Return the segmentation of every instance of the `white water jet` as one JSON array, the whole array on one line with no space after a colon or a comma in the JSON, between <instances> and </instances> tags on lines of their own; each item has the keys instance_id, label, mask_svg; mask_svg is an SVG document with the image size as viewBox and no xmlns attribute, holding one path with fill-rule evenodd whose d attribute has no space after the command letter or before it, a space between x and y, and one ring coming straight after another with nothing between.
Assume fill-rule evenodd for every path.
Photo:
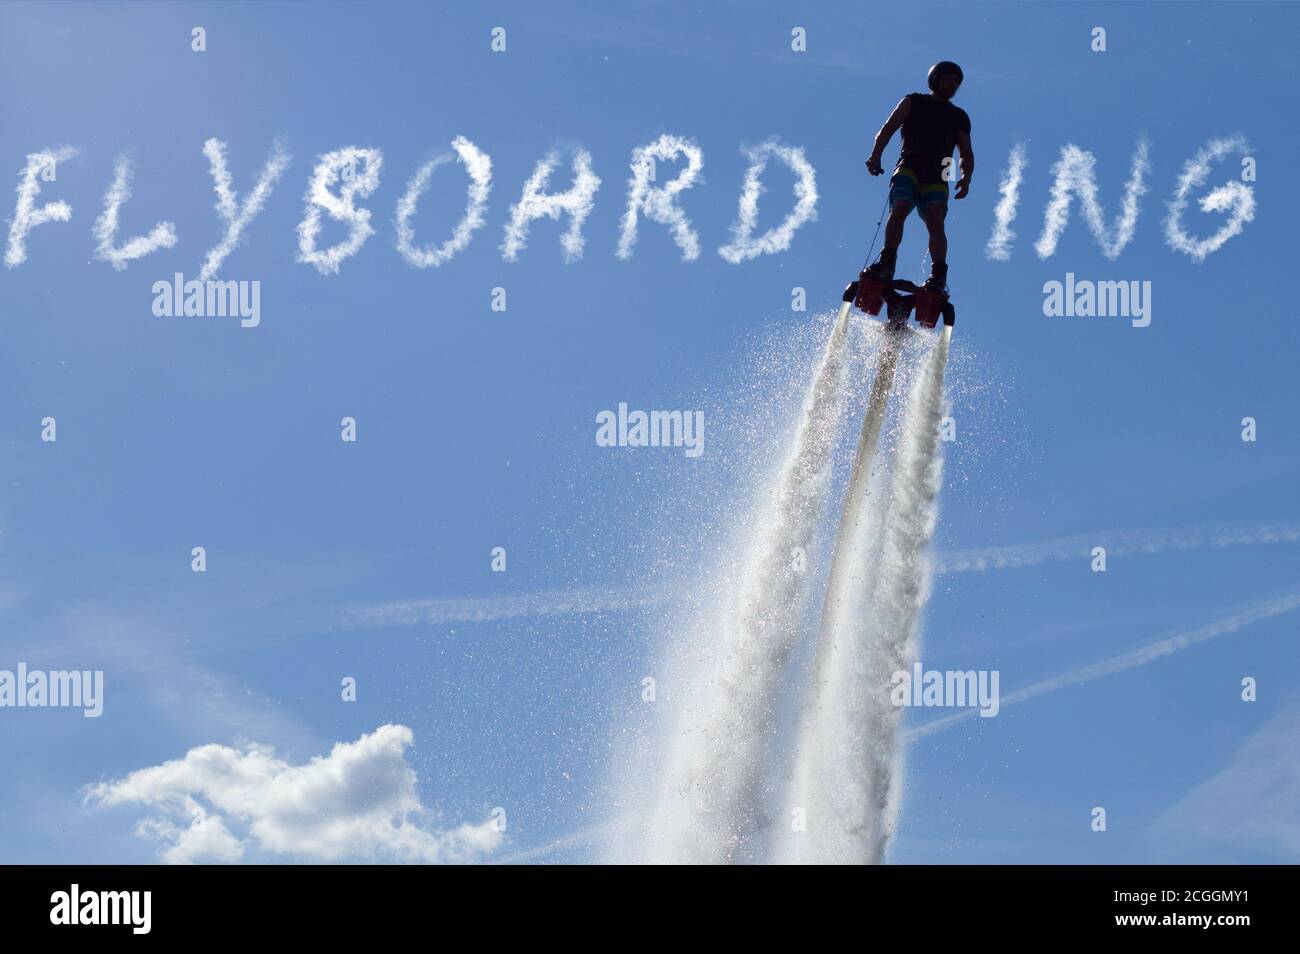
<instances>
[{"instance_id":1,"label":"white water jet","mask_svg":"<svg viewBox=\"0 0 1300 954\"><path fill-rule=\"evenodd\" d=\"M841 309L805 396L787 455L764 481L736 548L738 573L714 588L715 598L702 600L699 612L674 642L678 661L660 704L668 708L668 719L640 798L648 807L632 825L624 824L621 857L656 862L722 863L735 860L764 816L762 780L774 737L783 670L801 631L809 580L795 553L809 551L824 514L838 421L843 405L842 373L847 352L848 309Z\"/></svg>"},{"instance_id":2,"label":"white water jet","mask_svg":"<svg viewBox=\"0 0 1300 954\"><path fill-rule=\"evenodd\" d=\"M849 487L828 588L807 705L801 718L781 829L774 840L773 860L789 863L880 863L898 817L901 765L898 726L900 712L890 701L891 675L910 666L916 655L918 621L928 595L933 569L926 552L935 527L942 468L939 435L943 404L943 378L951 332L946 327L913 383L897 445L892 450L893 469L855 470ZM888 389L894 368L885 353L872 392Z\"/></svg>"}]
</instances>

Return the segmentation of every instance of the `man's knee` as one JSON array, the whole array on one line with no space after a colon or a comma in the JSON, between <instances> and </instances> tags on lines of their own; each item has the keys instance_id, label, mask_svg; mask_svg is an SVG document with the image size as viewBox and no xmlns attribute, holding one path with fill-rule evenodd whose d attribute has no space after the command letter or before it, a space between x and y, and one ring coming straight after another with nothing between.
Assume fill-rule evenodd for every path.
<instances>
[{"instance_id":1,"label":"man's knee","mask_svg":"<svg viewBox=\"0 0 1300 954\"><path fill-rule=\"evenodd\" d=\"M944 223L947 211L946 207L935 205L925 210L922 217L931 232L942 234L944 229Z\"/></svg>"},{"instance_id":2,"label":"man's knee","mask_svg":"<svg viewBox=\"0 0 1300 954\"><path fill-rule=\"evenodd\" d=\"M891 205L890 218L896 221L905 220L913 208L912 204L904 200L897 200Z\"/></svg>"}]
</instances>

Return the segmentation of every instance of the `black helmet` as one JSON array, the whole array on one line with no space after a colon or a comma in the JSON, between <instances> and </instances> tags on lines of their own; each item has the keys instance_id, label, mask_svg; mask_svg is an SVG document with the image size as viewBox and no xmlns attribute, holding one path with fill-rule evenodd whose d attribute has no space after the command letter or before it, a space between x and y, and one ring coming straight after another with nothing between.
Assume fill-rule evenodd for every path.
<instances>
[{"instance_id":1,"label":"black helmet","mask_svg":"<svg viewBox=\"0 0 1300 954\"><path fill-rule=\"evenodd\" d=\"M939 78L945 75L952 74L956 75L960 81L964 79L964 75L960 67L956 63L949 61L940 61L933 66L929 71L928 76L928 85L931 91L937 91L937 86Z\"/></svg>"}]
</instances>

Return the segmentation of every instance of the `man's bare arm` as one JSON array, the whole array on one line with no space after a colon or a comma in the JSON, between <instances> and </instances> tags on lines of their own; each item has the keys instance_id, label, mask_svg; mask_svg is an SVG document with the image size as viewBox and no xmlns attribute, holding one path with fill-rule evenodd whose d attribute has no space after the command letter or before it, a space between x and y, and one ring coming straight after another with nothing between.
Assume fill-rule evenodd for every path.
<instances>
[{"instance_id":1,"label":"man's bare arm","mask_svg":"<svg viewBox=\"0 0 1300 954\"><path fill-rule=\"evenodd\" d=\"M882 175L881 157L885 148L895 132L903 125L910 113L910 98L904 97L898 104L878 133L876 137L871 155L866 162L868 170L872 175Z\"/></svg>"},{"instance_id":2,"label":"man's bare arm","mask_svg":"<svg viewBox=\"0 0 1300 954\"><path fill-rule=\"evenodd\" d=\"M971 179L975 166L975 160L969 132L958 133L957 144L960 160L961 175L956 186L955 199L963 199L968 193Z\"/></svg>"}]
</instances>

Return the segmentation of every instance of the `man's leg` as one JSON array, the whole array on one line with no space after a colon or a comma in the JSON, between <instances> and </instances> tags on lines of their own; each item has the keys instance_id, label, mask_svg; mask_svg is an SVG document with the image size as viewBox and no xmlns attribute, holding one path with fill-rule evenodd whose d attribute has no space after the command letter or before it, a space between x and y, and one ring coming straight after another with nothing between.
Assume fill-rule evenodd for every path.
<instances>
[{"instance_id":1,"label":"man's leg","mask_svg":"<svg viewBox=\"0 0 1300 954\"><path fill-rule=\"evenodd\" d=\"M886 280L892 279L896 265L897 251L902 241L907 217L915 206L919 196L916 187L916 180L910 171L903 169L891 176L889 198L890 212L886 223L882 248L877 263L872 267L875 273Z\"/></svg>"},{"instance_id":2,"label":"man's leg","mask_svg":"<svg viewBox=\"0 0 1300 954\"><path fill-rule=\"evenodd\" d=\"M905 222L912 209L912 204L905 200L900 199L893 202L885 227L883 248L896 253L903 239Z\"/></svg>"},{"instance_id":3,"label":"man's leg","mask_svg":"<svg viewBox=\"0 0 1300 954\"><path fill-rule=\"evenodd\" d=\"M928 206L923 213L923 217L929 231L929 249L932 262L932 271L931 280L926 284L933 284L941 288L946 287L947 273L946 255L947 251L947 242L944 224L948 207L944 204L935 203Z\"/></svg>"},{"instance_id":4,"label":"man's leg","mask_svg":"<svg viewBox=\"0 0 1300 954\"><path fill-rule=\"evenodd\" d=\"M897 250L902 241L905 222L913 207L909 200L899 199L893 203L886 223L883 243L878 260L872 267L873 273L886 281L892 279L896 268Z\"/></svg>"},{"instance_id":5,"label":"man's leg","mask_svg":"<svg viewBox=\"0 0 1300 954\"><path fill-rule=\"evenodd\" d=\"M946 262L947 242L944 225L947 211L945 206L935 204L927 208L924 214L924 218L929 232L929 252L933 262Z\"/></svg>"}]
</instances>

